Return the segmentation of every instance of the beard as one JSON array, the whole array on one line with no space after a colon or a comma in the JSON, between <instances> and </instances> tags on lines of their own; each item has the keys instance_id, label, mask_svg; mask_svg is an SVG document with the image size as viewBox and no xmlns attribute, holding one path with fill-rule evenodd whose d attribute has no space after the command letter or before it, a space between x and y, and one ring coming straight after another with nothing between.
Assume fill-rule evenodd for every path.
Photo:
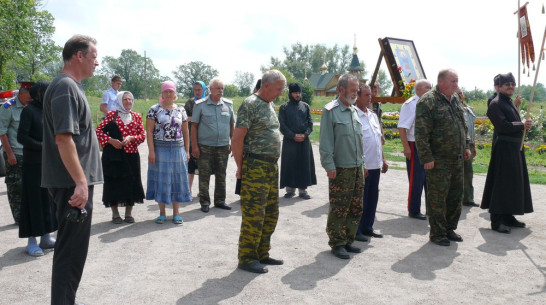
<instances>
[{"instance_id":1,"label":"beard","mask_svg":"<svg viewBox=\"0 0 546 305\"><path fill-rule=\"evenodd\" d=\"M289 94L289 100L292 102L296 102L296 103L300 101L301 101L301 97L297 98L295 98L291 95L293 94Z\"/></svg>"},{"instance_id":2,"label":"beard","mask_svg":"<svg viewBox=\"0 0 546 305\"><path fill-rule=\"evenodd\" d=\"M345 98L347 102L351 105L354 105L356 103L357 97L351 98L350 96L346 95Z\"/></svg>"}]
</instances>

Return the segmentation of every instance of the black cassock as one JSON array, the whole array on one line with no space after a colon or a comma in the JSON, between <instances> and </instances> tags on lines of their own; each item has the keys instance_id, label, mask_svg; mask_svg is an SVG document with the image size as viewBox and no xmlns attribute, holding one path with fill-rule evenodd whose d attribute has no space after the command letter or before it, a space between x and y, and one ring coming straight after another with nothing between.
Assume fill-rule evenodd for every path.
<instances>
[{"instance_id":1,"label":"black cassock","mask_svg":"<svg viewBox=\"0 0 546 305\"><path fill-rule=\"evenodd\" d=\"M524 127L517 109L509 97L503 94L498 94L491 102L488 108L487 115L491 121L494 127L494 131L490 162L487 175L481 206L482 209L488 209L491 214L503 214L520 215L533 212L533 208L527 167L525 157L525 152L520 150Z\"/></svg>"},{"instance_id":2,"label":"black cassock","mask_svg":"<svg viewBox=\"0 0 546 305\"><path fill-rule=\"evenodd\" d=\"M280 130L284 137L283 139L281 165L280 188L288 187L297 188L306 188L317 183L315 172L315 167L311 143L308 137L313 129L313 123L309 107L306 103L290 101L282 105L279 110L279 116ZM307 136L303 142L298 142L294 141L295 134L304 134Z\"/></svg>"}]
</instances>

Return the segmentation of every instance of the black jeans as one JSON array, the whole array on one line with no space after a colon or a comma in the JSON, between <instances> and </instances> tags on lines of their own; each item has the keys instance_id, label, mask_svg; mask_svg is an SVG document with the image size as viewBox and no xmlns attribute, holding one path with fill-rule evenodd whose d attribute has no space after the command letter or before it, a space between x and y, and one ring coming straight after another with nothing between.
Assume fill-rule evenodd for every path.
<instances>
[{"instance_id":1,"label":"black jeans","mask_svg":"<svg viewBox=\"0 0 546 305\"><path fill-rule=\"evenodd\" d=\"M88 215L84 222L78 223L67 221L66 214L71 207L67 202L74 193L74 187L68 188L49 188L48 190L54 201L57 207L57 213L58 225L57 238L54 250L52 273L51 300L51 305L73 305L75 302L76 293L81 279L87 256L90 236L92 213L93 206L92 202L94 185L88 186L88 200L85 207L87 211Z\"/></svg>"}]
</instances>

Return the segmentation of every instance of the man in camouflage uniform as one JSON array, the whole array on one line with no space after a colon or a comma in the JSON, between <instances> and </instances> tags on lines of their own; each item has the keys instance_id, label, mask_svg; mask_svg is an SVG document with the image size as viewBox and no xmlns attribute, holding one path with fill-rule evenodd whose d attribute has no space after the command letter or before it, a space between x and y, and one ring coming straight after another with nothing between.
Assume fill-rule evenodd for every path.
<instances>
[{"instance_id":1,"label":"man in camouflage uniform","mask_svg":"<svg viewBox=\"0 0 546 305\"><path fill-rule=\"evenodd\" d=\"M463 161L470 159L470 152L468 144L467 134L462 103L455 91L458 87L458 75L454 70L446 69L439 72L437 86L432 90L424 94L420 99L416 107L415 136L417 148L420 156L420 160L426 171L427 194L426 205L430 228L430 241L441 246L449 246L450 241L462 241L461 236L455 233L460 215L463 193Z\"/></svg>"},{"instance_id":2,"label":"man in camouflage uniform","mask_svg":"<svg viewBox=\"0 0 546 305\"><path fill-rule=\"evenodd\" d=\"M241 193L241 205L242 219L238 251L238 268L247 271L257 273L265 273L269 271L265 265L282 265L283 261L269 257L270 240L276 226L279 214L278 166L277 162L280 155L280 138L279 123L274 108L273 101L281 95L286 83L286 78L277 70L270 70L263 75L261 88L243 101L238 111L236 127L232 141L233 154L237 165L237 178L242 178Z\"/></svg>"},{"instance_id":3,"label":"man in camouflage uniform","mask_svg":"<svg viewBox=\"0 0 546 305\"><path fill-rule=\"evenodd\" d=\"M332 249L332 253L337 257L343 259L350 258L348 252L360 253L361 249L351 245L355 238L362 213L362 202L364 187L364 177L363 166L364 160L362 140L362 126L355 107L359 85L358 79L353 74L345 74L338 81L339 98L325 105L321 118L320 143L319 148L322 166L326 170L329 181L329 200L330 204L326 230L329 237L329 245Z\"/></svg>"},{"instance_id":4,"label":"man in camouflage uniform","mask_svg":"<svg viewBox=\"0 0 546 305\"><path fill-rule=\"evenodd\" d=\"M205 213L209 212L210 201L209 190L210 175L215 174L214 206L226 210L231 210L231 207L227 206L225 202L226 192L226 172L228 157L231 151L230 146L230 140L233 134L234 125L235 121L233 111L232 101L222 97L223 95L224 84L218 77L211 80L209 87L211 92L209 96L197 101L193 110L191 134L192 150L192 154L197 160L200 171L199 178L199 194L201 209Z\"/></svg>"},{"instance_id":5,"label":"man in camouflage uniform","mask_svg":"<svg viewBox=\"0 0 546 305\"><path fill-rule=\"evenodd\" d=\"M23 109L32 99L28 90L34 83L26 82L22 84L17 96L13 105L7 103L0 107L0 138L3 148L3 156L5 161L6 171L5 184L6 182L8 199L11 211L16 224L18 224L20 219L20 208L22 185L23 145L17 141L17 136L20 118L21 113Z\"/></svg>"}]
</instances>

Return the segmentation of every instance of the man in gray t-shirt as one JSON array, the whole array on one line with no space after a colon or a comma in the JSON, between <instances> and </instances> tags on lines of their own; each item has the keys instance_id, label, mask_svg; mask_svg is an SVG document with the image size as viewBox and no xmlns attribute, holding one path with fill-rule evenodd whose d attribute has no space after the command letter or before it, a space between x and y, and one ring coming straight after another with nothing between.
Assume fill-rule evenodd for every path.
<instances>
[{"instance_id":1,"label":"man in gray t-shirt","mask_svg":"<svg viewBox=\"0 0 546 305\"><path fill-rule=\"evenodd\" d=\"M59 225L53 260L51 295L51 304L74 304L77 291L86 261L89 243L93 205L92 201L94 185L103 182L99 148L91 117L91 112L80 81L91 76L98 65L97 57L96 40L88 36L76 35L67 41L63 49L64 69L51 83L44 96L44 131L42 157L42 186L47 188L57 207L57 217Z\"/></svg>"}]
</instances>

